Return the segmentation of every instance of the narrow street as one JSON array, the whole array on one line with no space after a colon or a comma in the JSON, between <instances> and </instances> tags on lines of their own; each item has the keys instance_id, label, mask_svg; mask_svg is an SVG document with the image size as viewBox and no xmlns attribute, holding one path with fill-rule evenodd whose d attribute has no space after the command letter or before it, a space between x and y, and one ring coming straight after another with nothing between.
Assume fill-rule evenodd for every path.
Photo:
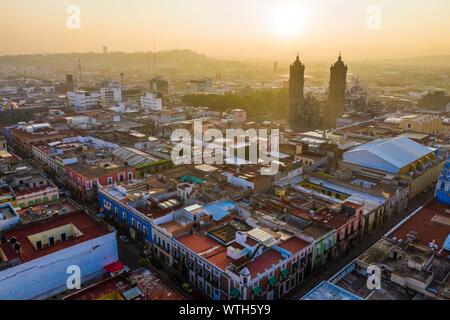
<instances>
[{"instance_id":1,"label":"narrow street","mask_svg":"<svg viewBox=\"0 0 450 320\"><path fill-rule=\"evenodd\" d=\"M199 299L199 296L194 292L190 294L181 286L185 281L177 276L170 270L162 264L157 267L152 262L147 268L160 279L168 286L174 290L180 293L186 297L186 299L193 300ZM118 250L120 262L121 261L131 269L139 267L139 261L141 258L141 254L142 250L139 244L132 240L128 243L124 243L122 240L118 239Z\"/></svg>"}]
</instances>

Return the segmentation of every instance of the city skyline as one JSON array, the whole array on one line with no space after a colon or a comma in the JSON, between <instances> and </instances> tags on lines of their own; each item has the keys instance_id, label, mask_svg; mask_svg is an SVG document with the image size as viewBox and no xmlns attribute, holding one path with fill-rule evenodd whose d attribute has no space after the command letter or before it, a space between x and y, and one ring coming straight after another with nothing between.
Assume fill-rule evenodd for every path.
<instances>
[{"instance_id":1,"label":"city skyline","mask_svg":"<svg viewBox=\"0 0 450 320\"><path fill-rule=\"evenodd\" d=\"M350 60L401 58L450 54L450 43L442 40L448 38L450 24L445 13L450 6L446 0L432 0L432 4L421 1L346 1L327 0L315 1L296 1L250 0L231 3L227 2L196 0L184 4L173 1L98 1L94 3L87 1L58 1L48 0L40 1L39 7L30 0L10 1L6 0L0 6L5 17L0 23L0 27L5 31L0 37L2 44L0 55L45 53L98 52L106 45L110 51L129 52L180 49L186 48L215 58L247 60L254 59L275 59L288 62L293 52L300 51L303 57L321 60L333 59L338 51L342 51ZM67 29L67 21L72 14L66 10L72 5L80 7L80 29Z\"/></svg>"}]
</instances>

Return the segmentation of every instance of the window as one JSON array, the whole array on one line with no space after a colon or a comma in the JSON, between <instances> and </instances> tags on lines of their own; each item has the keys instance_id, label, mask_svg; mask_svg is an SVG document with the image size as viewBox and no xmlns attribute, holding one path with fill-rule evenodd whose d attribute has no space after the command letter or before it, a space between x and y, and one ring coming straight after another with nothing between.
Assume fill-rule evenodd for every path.
<instances>
[{"instance_id":1,"label":"window","mask_svg":"<svg viewBox=\"0 0 450 320\"><path fill-rule=\"evenodd\" d=\"M107 180L108 185L112 185L113 184L113 180L112 177L108 177Z\"/></svg>"},{"instance_id":2,"label":"window","mask_svg":"<svg viewBox=\"0 0 450 320\"><path fill-rule=\"evenodd\" d=\"M126 213L124 212L122 212L122 218L125 222L126 220Z\"/></svg>"},{"instance_id":3,"label":"window","mask_svg":"<svg viewBox=\"0 0 450 320\"><path fill-rule=\"evenodd\" d=\"M143 233L147 238L148 232L147 227L144 226L143 229Z\"/></svg>"},{"instance_id":4,"label":"window","mask_svg":"<svg viewBox=\"0 0 450 320\"><path fill-rule=\"evenodd\" d=\"M133 176L132 172L128 172L128 180L132 180Z\"/></svg>"}]
</instances>

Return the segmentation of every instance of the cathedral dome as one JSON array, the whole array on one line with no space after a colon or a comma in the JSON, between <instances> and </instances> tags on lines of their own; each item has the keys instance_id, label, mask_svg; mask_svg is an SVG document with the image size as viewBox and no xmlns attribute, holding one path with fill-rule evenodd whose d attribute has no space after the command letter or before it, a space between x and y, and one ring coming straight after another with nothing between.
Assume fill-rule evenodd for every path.
<instances>
[{"instance_id":1,"label":"cathedral dome","mask_svg":"<svg viewBox=\"0 0 450 320\"><path fill-rule=\"evenodd\" d=\"M299 58L299 56L297 53L296 59L292 65L293 68L302 68L303 66L303 65Z\"/></svg>"},{"instance_id":2,"label":"cathedral dome","mask_svg":"<svg viewBox=\"0 0 450 320\"><path fill-rule=\"evenodd\" d=\"M333 66L334 67L345 68L346 66L342 60L342 57L340 53L338 59Z\"/></svg>"}]
</instances>

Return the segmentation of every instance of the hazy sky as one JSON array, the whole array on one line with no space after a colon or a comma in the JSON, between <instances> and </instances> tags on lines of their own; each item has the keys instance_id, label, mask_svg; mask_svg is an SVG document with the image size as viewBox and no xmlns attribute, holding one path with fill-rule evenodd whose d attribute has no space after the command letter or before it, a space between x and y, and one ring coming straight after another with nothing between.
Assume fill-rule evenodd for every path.
<instances>
[{"instance_id":1,"label":"hazy sky","mask_svg":"<svg viewBox=\"0 0 450 320\"><path fill-rule=\"evenodd\" d=\"M291 57L298 51L309 59L334 59L340 50L349 59L404 57L439 54L450 54L450 0L445 0L137 0L0 0L0 54L11 54L98 51L106 44L110 51L152 51L155 43L157 50L187 48L213 57L249 60L253 57L262 59L281 60ZM70 30L65 26L68 18L67 8L71 5L78 5L81 10L81 30Z\"/></svg>"}]
</instances>

